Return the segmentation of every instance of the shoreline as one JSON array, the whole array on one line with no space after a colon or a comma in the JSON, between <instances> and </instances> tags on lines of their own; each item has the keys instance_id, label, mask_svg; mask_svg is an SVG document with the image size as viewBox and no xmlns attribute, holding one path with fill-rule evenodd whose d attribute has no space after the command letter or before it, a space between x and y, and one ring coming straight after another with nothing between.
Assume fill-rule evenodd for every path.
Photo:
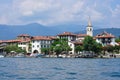
<instances>
[{"instance_id":1,"label":"shoreline","mask_svg":"<svg viewBox=\"0 0 120 80\"><path fill-rule=\"evenodd\" d=\"M58 55L60 56L54 55L36 55L32 56L24 55L5 55L7 56L0 55L0 58L87 58L100 59L100 58L103 59L107 59L116 58L120 58L120 54L113 54L115 55L110 56L112 55L106 55L92 56L84 56L78 55L80 56L76 55L78 56L74 55Z\"/></svg>"}]
</instances>

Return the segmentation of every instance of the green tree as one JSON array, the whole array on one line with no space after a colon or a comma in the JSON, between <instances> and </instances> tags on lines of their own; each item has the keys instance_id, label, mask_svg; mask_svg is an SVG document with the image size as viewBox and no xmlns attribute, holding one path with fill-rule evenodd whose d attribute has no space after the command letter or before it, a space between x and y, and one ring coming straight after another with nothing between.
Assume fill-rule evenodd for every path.
<instances>
[{"instance_id":1,"label":"green tree","mask_svg":"<svg viewBox=\"0 0 120 80\"><path fill-rule=\"evenodd\" d=\"M103 46L102 49L104 55L105 55L107 50L107 46Z\"/></svg>"},{"instance_id":2,"label":"green tree","mask_svg":"<svg viewBox=\"0 0 120 80\"><path fill-rule=\"evenodd\" d=\"M45 54L46 55L50 54L49 53L49 48L41 48L41 52Z\"/></svg>"},{"instance_id":3,"label":"green tree","mask_svg":"<svg viewBox=\"0 0 120 80\"><path fill-rule=\"evenodd\" d=\"M102 46L102 45L96 42L93 38L94 37L88 36L86 36L83 42L83 47L85 51L89 51L90 52L91 51L98 54L99 53L101 52Z\"/></svg>"},{"instance_id":4,"label":"green tree","mask_svg":"<svg viewBox=\"0 0 120 80\"><path fill-rule=\"evenodd\" d=\"M98 55L101 53L102 49L102 45L96 42L93 44L93 46L92 51Z\"/></svg>"},{"instance_id":5,"label":"green tree","mask_svg":"<svg viewBox=\"0 0 120 80\"><path fill-rule=\"evenodd\" d=\"M115 41L116 42L120 42L120 38L116 38Z\"/></svg>"},{"instance_id":6,"label":"green tree","mask_svg":"<svg viewBox=\"0 0 120 80\"><path fill-rule=\"evenodd\" d=\"M113 53L114 49L114 47L112 46L107 46L107 52Z\"/></svg>"},{"instance_id":7,"label":"green tree","mask_svg":"<svg viewBox=\"0 0 120 80\"><path fill-rule=\"evenodd\" d=\"M117 53L119 53L120 49L120 46L119 45L115 45L114 47L114 51Z\"/></svg>"},{"instance_id":8,"label":"green tree","mask_svg":"<svg viewBox=\"0 0 120 80\"><path fill-rule=\"evenodd\" d=\"M75 49L76 54L77 53L81 51L83 51L83 47L81 46L76 46Z\"/></svg>"},{"instance_id":9,"label":"green tree","mask_svg":"<svg viewBox=\"0 0 120 80\"><path fill-rule=\"evenodd\" d=\"M68 44L67 39L56 39L52 44L50 48L50 49L52 52L56 52L56 55L58 55L62 53L63 52L69 53L67 52L71 50L71 49Z\"/></svg>"},{"instance_id":10,"label":"green tree","mask_svg":"<svg viewBox=\"0 0 120 80\"><path fill-rule=\"evenodd\" d=\"M4 50L8 53L11 53L9 52L14 51L18 53L26 53L26 51L20 48L16 45L10 45L6 46Z\"/></svg>"},{"instance_id":11,"label":"green tree","mask_svg":"<svg viewBox=\"0 0 120 80\"><path fill-rule=\"evenodd\" d=\"M30 42L28 45L28 51L31 52L31 48L32 44Z\"/></svg>"}]
</instances>

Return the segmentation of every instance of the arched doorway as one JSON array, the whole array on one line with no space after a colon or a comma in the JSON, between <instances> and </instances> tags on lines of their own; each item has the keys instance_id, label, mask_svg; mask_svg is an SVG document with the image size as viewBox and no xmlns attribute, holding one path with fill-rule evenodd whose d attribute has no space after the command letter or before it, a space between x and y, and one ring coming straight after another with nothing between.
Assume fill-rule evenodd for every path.
<instances>
[{"instance_id":1,"label":"arched doorway","mask_svg":"<svg viewBox=\"0 0 120 80\"><path fill-rule=\"evenodd\" d=\"M34 50L33 53L39 53L38 50Z\"/></svg>"}]
</instances>

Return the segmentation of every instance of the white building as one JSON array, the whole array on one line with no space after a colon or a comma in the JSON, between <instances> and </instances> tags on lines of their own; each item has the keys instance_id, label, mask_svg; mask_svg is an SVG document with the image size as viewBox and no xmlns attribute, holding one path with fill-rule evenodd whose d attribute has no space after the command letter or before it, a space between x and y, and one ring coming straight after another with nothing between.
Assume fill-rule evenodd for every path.
<instances>
[{"instance_id":1,"label":"white building","mask_svg":"<svg viewBox=\"0 0 120 80\"><path fill-rule=\"evenodd\" d=\"M17 40L19 40L18 44L18 48L19 47L24 50L26 50L27 53L31 52L30 49L31 45L30 47L31 37L32 36L30 36L27 34L22 34L18 36L17 35Z\"/></svg>"},{"instance_id":2,"label":"white building","mask_svg":"<svg viewBox=\"0 0 120 80\"><path fill-rule=\"evenodd\" d=\"M76 40L76 34L69 32L65 32L61 34L56 35L59 37L57 38L64 39L68 39L68 41L72 41Z\"/></svg>"},{"instance_id":3,"label":"white building","mask_svg":"<svg viewBox=\"0 0 120 80\"><path fill-rule=\"evenodd\" d=\"M50 37L46 36L34 36L31 41L32 47L32 53L41 53L41 48L49 48L51 44L55 38L56 37L52 37L48 36Z\"/></svg>"},{"instance_id":4,"label":"white building","mask_svg":"<svg viewBox=\"0 0 120 80\"><path fill-rule=\"evenodd\" d=\"M104 46L110 45L115 46L116 44L115 40L115 36L111 34L104 31L104 32L101 33L96 36L95 35L96 41L97 42L103 45Z\"/></svg>"}]
</instances>

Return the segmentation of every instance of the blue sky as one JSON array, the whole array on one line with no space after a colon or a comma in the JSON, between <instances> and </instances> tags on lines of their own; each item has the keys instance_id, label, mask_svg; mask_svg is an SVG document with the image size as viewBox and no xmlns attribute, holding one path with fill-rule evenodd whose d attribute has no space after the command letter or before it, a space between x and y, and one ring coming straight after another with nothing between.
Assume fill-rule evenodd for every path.
<instances>
[{"instance_id":1,"label":"blue sky","mask_svg":"<svg viewBox=\"0 0 120 80\"><path fill-rule=\"evenodd\" d=\"M36 22L41 24L44 25L51 26L67 24L85 25L86 25L88 20L88 16L90 16L92 21L93 26L102 27L116 27L120 28L120 0L0 0L0 24L5 24L12 25L21 24L36 23Z\"/></svg>"}]
</instances>

